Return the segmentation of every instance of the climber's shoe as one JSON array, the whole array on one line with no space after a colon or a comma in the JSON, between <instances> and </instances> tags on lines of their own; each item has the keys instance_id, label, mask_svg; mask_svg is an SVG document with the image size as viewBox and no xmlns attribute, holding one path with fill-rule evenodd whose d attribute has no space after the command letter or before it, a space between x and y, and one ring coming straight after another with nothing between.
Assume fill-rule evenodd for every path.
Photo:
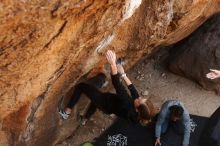
<instances>
[{"instance_id":1,"label":"climber's shoe","mask_svg":"<svg viewBox=\"0 0 220 146\"><path fill-rule=\"evenodd\" d=\"M77 115L77 120L79 121L80 125L81 126L85 126L85 125L88 120L87 118L86 118L78 112Z\"/></svg>"},{"instance_id":2,"label":"climber's shoe","mask_svg":"<svg viewBox=\"0 0 220 146\"><path fill-rule=\"evenodd\" d=\"M82 118L80 122L81 127L82 126L85 126L87 122L87 119L86 118Z\"/></svg>"},{"instance_id":3,"label":"climber's shoe","mask_svg":"<svg viewBox=\"0 0 220 146\"><path fill-rule=\"evenodd\" d=\"M62 119L66 120L66 118L67 120L70 115L71 114L66 113L64 109L60 109L59 112L60 116L61 114Z\"/></svg>"}]
</instances>

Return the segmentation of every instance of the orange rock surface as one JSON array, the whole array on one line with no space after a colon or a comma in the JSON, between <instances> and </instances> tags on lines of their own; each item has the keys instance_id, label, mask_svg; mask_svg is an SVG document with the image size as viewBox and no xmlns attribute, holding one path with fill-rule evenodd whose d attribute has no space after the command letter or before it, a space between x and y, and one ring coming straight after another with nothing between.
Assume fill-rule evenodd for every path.
<instances>
[{"instance_id":1,"label":"orange rock surface","mask_svg":"<svg viewBox=\"0 0 220 146\"><path fill-rule=\"evenodd\" d=\"M76 126L73 119L68 123L60 123L60 118L57 111L58 102L69 90L78 81L80 77L92 70L99 72L102 67L106 62L104 54L107 49L115 50L119 57L125 58L128 62L126 68L129 68L144 56L151 54L157 47L174 43L182 39L191 33L205 21L211 15L220 10L220 0L157 0L153 1L143 0L38 0L1 0L0 3L0 114L0 145L5 146L47 146L54 145L61 140L70 135Z\"/></svg>"}]
</instances>

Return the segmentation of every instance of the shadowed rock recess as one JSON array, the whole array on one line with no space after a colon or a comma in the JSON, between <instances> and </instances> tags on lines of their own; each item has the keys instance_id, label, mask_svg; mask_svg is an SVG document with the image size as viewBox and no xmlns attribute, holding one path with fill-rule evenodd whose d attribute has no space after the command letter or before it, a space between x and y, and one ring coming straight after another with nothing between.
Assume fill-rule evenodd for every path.
<instances>
[{"instance_id":1,"label":"shadowed rock recess","mask_svg":"<svg viewBox=\"0 0 220 146\"><path fill-rule=\"evenodd\" d=\"M68 136L73 132L77 125L76 119L74 115L69 121L62 123L57 111L58 104L62 96L67 94L67 93L81 77L89 72L100 72L102 67L106 62L104 54L107 49L115 50L119 57L124 57L128 62L126 68L128 68L135 64L141 57L151 54L156 47L175 43L187 36L198 27L210 16L220 10L220 5L219 0L157 0L155 1L145 0L40 0L1 0L0 5L0 146L47 146L54 145Z\"/></svg>"},{"instance_id":2,"label":"shadowed rock recess","mask_svg":"<svg viewBox=\"0 0 220 146\"><path fill-rule=\"evenodd\" d=\"M206 22L197 30L193 33L187 38L181 41L174 45L174 46L171 50L171 54L169 62L169 69L173 72L183 76L185 76L196 81L197 82L206 89L210 90L214 90L219 96L220 92L220 79L212 80L206 78L205 76L209 71L210 67L212 69L220 69L220 13L217 13Z\"/></svg>"}]
</instances>

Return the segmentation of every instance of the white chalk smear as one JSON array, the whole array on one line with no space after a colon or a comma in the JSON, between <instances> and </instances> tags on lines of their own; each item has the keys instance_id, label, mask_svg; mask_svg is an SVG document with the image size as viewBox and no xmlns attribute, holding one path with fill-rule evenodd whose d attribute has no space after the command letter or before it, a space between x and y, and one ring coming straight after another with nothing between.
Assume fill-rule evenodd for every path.
<instances>
[{"instance_id":1,"label":"white chalk smear","mask_svg":"<svg viewBox=\"0 0 220 146\"><path fill-rule=\"evenodd\" d=\"M99 43L97 49L96 47L96 52L98 52L98 53L104 48L110 44L114 37L113 33L112 35L110 35L102 39L103 40Z\"/></svg>"},{"instance_id":2,"label":"white chalk smear","mask_svg":"<svg viewBox=\"0 0 220 146\"><path fill-rule=\"evenodd\" d=\"M168 4L169 10L169 11L167 15L167 20L169 23L169 25L173 18L174 9L173 11L174 5L174 0L172 0L172 2L171 0L169 4L168 2L169 6Z\"/></svg>"},{"instance_id":3,"label":"white chalk smear","mask_svg":"<svg viewBox=\"0 0 220 146\"><path fill-rule=\"evenodd\" d=\"M127 19L133 15L135 11L140 5L142 2L142 0L128 0L126 1L125 12L123 16L123 21Z\"/></svg>"}]
</instances>

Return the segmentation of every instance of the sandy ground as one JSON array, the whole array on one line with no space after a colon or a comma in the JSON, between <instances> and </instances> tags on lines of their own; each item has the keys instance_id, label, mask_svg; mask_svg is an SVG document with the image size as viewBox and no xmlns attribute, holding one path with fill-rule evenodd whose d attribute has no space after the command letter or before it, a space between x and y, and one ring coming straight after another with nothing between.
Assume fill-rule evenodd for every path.
<instances>
[{"instance_id":1,"label":"sandy ground","mask_svg":"<svg viewBox=\"0 0 220 146\"><path fill-rule=\"evenodd\" d=\"M146 58L139 62L135 67L130 69L127 74L138 89L140 93L151 95L151 100L158 109L160 108L161 104L167 100L172 99L178 99L183 102L185 106L191 114L208 117L220 106L220 97L216 95L211 91L207 91L202 88L197 84L185 78L176 75L169 72L166 68L164 64L164 60L168 54L168 50L164 49L150 58ZM73 135L57 146L77 146L87 141L91 141L95 138L99 136L107 127L111 125L115 118L111 116L106 115L99 111L98 110L91 119L85 126L79 127Z\"/></svg>"}]
</instances>

